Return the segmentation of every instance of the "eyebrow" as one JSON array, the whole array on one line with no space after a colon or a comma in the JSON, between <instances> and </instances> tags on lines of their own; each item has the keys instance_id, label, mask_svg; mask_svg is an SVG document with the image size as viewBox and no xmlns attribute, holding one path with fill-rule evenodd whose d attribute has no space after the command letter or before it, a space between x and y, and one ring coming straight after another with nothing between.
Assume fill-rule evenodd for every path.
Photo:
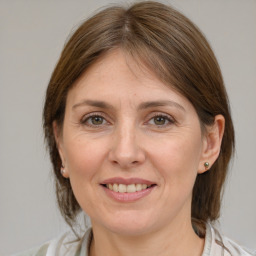
<instances>
[{"instance_id":1,"label":"eyebrow","mask_svg":"<svg viewBox=\"0 0 256 256\"><path fill-rule=\"evenodd\" d=\"M92 106L105 109L113 109L113 106L103 101L91 100L83 100L83 101L72 106L72 109L76 109L75 108L88 105L88 106Z\"/></svg>"},{"instance_id":2,"label":"eyebrow","mask_svg":"<svg viewBox=\"0 0 256 256\"><path fill-rule=\"evenodd\" d=\"M152 101L141 103L138 108L139 109L145 109L154 107L169 106L175 107L181 109L179 110L185 111L185 108L181 105L178 103L174 101L168 100L160 100L158 101Z\"/></svg>"},{"instance_id":3,"label":"eyebrow","mask_svg":"<svg viewBox=\"0 0 256 256\"><path fill-rule=\"evenodd\" d=\"M160 100L158 101L153 101L145 102L141 103L138 107L138 110L146 109L156 107L166 106L170 106L175 107L183 111L185 111L185 108L176 102L175 101L167 100ZM110 104L103 101L91 100L83 100L83 101L72 106L72 109L76 109L75 108L88 105L88 106L92 106L104 109L113 109L114 107Z\"/></svg>"}]
</instances>

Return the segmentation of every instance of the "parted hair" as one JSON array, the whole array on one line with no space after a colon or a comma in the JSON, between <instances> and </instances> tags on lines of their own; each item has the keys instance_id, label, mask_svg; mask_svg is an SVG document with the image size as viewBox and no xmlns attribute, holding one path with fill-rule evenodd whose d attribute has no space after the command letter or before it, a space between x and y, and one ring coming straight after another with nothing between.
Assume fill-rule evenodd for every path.
<instances>
[{"instance_id":1,"label":"parted hair","mask_svg":"<svg viewBox=\"0 0 256 256\"><path fill-rule=\"evenodd\" d=\"M193 190L191 218L194 225L199 226L199 223L216 220L219 216L224 182L227 175L229 162L234 149L234 132L227 95L219 65L209 44L203 35L195 25L181 13L171 7L158 2L150 1L143 1L127 7L119 6L110 6L100 11L80 25L72 35L65 45L48 85L43 113L43 122L45 137L48 147L53 168L55 180L57 200L60 210L67 223L71 225L75 223L76 217L81 209L73 193L69 179L64 178L60 173L61 161L54 135L53 125L55 121L61 130L63 124L67 95L76 80L96 61L109 51L118 48L155 73L158 78L168 86L181 94L191 102L197 112L203 132L205 127L214 123L214 117L219 114L223 115L225 119L225 128L220 153L218 158L209 171L197 176Z\"/></svg>"}]
</instances>

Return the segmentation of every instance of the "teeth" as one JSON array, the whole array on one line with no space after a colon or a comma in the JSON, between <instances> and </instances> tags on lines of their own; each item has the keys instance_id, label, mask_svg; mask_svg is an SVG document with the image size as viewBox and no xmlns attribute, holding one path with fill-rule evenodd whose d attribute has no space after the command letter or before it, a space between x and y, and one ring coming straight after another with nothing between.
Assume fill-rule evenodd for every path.
<instances>
[{"instance_id":1,"label":"teeth","mask_svg":"<svg viewBox=\"0 0 256 256\"><path fill-rule=\"evenodd\" d=\"M119 186L118 184L113 184L113 191L118 192Z\"/></svg>"},{"instance_id":2,"label":"teeth","mask_svg":"<svg viewBox=\"0 0 256 256\"><path fill-rule=\"evenodd\" d=\"M136 191L141 191L142 189L142 185L140 184L136 184Z\"/></svg>"},{"instance_id":3,"label":"teeth","mask_svg":"<svg viewBox=\"0 0 256 256\"><path fill-rule=\"evenodd\" d=\"M146 184L142 184L142 189L146 189L148 186Z\"/></svg>"},{"instance_id":4,"label":"teeth","mask_svg":"<svg viewBox=\"0 0 256 256\"><path fill-rule=\"evenodd\" d=\"M119 184L118 192L122 193L127 192L127 186L123 185L124 184Z\"/></svg>"},{"instance_id":5,"label":"teeth","mask_svg":"<svg viewBox=\"0 0 256 256\"><path fill-rule=\"evenodd\" d=\"M132 185L128 185L127 188L127 192L130 193L136 192L136 189L135 184L130 184Z\"/></svg>"},{"instance_id":6,"label":"teeth","mask_svg":"<svg viewBox=\"0 0 256 256\"><path fill-rule=\"evenodd\" d=\"M113 183L115 184L107 184L106 187L115 192L124 193L132 193L147 189L147 188L151 186L152 185L142 184L128 184L130 185L119 184Z\"/></svg>"}]
</instances>

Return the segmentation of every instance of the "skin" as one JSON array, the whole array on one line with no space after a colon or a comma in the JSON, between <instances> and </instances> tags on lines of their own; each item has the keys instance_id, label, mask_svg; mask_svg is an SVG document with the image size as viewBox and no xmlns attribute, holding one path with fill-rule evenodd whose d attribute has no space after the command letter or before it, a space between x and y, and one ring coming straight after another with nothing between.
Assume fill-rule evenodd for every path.
<instances>
[{"instance_id":1,"label":"skin","mask_svg":"<svg viewBox=\"0 0 256 256\"><path fill-rule=\"evenodd\" d=\"M106 54L86 71L76 82L68 94L64 122L62 131L54 124L55 135L59 151L65 170L64 176L70 180L76 198L81 207L91 218L94 236L90 251L90 255L122 255L201 255L204 243L194 232L191 223L191 202L193 186L197 175L207 171L204 165L206 161L213 165L219 153L224 127L224 118L219 115L215 117L215 123L202 134L199 118L192 104L184 97L165 85L150 71L140 66L124 54L121 49L117 49ZM135 177L149 180L156 184L150 194L134 202L125 203L116 201L108 196L100 184L105 180L114 177L128 178ZM158 102L158 104L146 104L149 102ZM95 101L103 103L95 105Z\"/></svg>"}]
</instances>

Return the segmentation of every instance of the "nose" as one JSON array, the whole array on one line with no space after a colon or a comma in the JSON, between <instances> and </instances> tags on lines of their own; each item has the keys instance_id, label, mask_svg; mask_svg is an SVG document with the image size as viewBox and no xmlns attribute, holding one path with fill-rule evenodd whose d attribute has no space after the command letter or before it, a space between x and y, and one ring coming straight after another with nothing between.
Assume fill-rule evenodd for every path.
<instances>
[{"instance_id":1,"label":"nose","mask_svg":"<svg viewBox=\"0 0 256 256\"><path fill-rule=\"evenodd\" d=\"M113 164L117 165L123 169L128 169L132 168L141 164L145 161L145 152L141 146L142 146L139 142L139 135L137 130L136 132L136 127L134 127L128 124L124 124L117 128L116 129L113 135L112 141L111 144L111 148L109 152L109 159Z\"/></svg>"}]
</instances>

